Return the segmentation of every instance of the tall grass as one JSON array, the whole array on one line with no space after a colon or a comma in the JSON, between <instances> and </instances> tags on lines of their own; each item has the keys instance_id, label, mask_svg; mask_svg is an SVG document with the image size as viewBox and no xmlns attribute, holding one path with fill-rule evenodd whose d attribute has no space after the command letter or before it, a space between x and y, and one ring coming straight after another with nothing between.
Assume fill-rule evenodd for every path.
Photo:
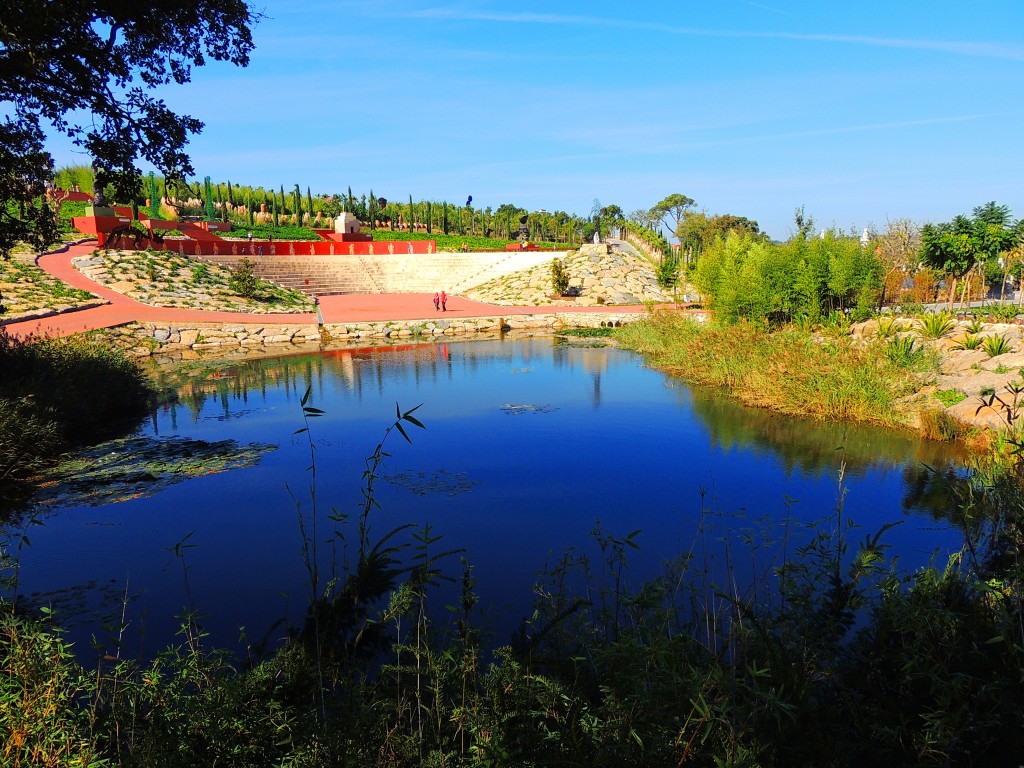
<instances>
[{"instance_id":1,"label":"tall grass","mask_svg":"<svg viewBox=\"0 0 1024 768\"><path fill-rule=\"evenodd\" d=\"M68 447L116 434L145 413L150 399L150 385L139 367L122 352L89 335L78 335L60 339L20 340L9 336L0 329L0 480L27 476Z\"/></svg>"},{"instance_id":2,"label":"tall grass","mask_svg":"<svg viewBox=\"0 0 1024 768\"><path fill-rule=\"evenodd\" d=\"M625 326L615 334L622 345L645 354L654 366L693 382L714 387L750 405L790 414L804 414L823 419L860 421L887 426L902 426L910 422L898 405L899 399L914 392L920 377L929 373L934 364L925 356L911 356L900 365L890 358L883 343L858 346L843 338L820 341L806 331L791 327L771 333L755 323L701 324L680 315L664 312Z\"/></svg>"},{"instance_id":3,"label":"tall grass","mask_svg":"<svg viewBox=\"0 0 1024 768\"><path fill-rule=\"evenodd\" d=\"M367 517L376 506L373 488L386 456L383 440L367 461L357 555L325 585L316 575L316 530L303 528L311 605L306 630L268 656L242 663L206 646L192 616L185 616L184 639L146 665L104 653L93 671L80 666L49 617L22 619L0 599L0 731L8 735L0 764L91 766L450 766L707 766L1014 765L1024 750L1024 623L1021 619L1023 480L1017 443L1007 445L1005 465L974 477L932 473L915 492L947 494L966 545L944 564L901 575L887 554L886 527L860 538L844 509L845 487L841 469L836 503L814 527L797 526L785 516L764 530L746 529L708 507L701 491L698 527L683 535L679 553L653 581L632 585L629 560L646 546L641 531L618 533L596 525L591 534L599 553L591 558L570 550L542 571L535 588L535 611L508 645L497 648L485 664L471 568L463 565L459 605L450 606L448 627L426 610L429 589L439 578L437 538L426 525L404 558L392 532L371 538ZM310 450L314 506L316 450L308 426L317 415L308 390L301 403ZM395 432L420 422L396 406ZM751 559L751 584L737 577Z\"/></svg>"}]
</instances>

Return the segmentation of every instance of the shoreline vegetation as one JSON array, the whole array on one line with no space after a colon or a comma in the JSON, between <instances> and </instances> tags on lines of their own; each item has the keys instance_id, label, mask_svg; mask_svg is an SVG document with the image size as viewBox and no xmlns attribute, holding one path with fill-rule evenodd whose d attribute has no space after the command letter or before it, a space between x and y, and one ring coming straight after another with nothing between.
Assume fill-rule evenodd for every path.
<instances>
[{"instance_id":1,"label":"shoreline vegetation","mask_svg":"<svg viewBox=\"0 0 1024 768\"><path fill-rule=\"evenodd\" d=\"M709 573L707 559L731 562L718 537L701 532L649 582L634 585L629 578L630 558L643 555L641 532L590 531L602 555L591 562L566 551L538 575L534 614L506 645L487 639L471 564L446 547L439 532L410 522L390 531L375 528L375 487L386 457L414 438L421 414L402 409L366 461L361 509L351 517L317 511L332 501L316 498L317 415L307 390L295 434L310 445L310 496L296 507L310 605L302 626L288 627L279 647L252 641L244 658L207 644L202 627L202 596L188 593L178 641L147 662L123 656L116 621L94 644L95 664L82 663L89 650L70 648L52 611L30 616L16 597L17 562L30 521L5 535L3 573L10 598L0 601L0 726L5 736L3 763L15 766L375 766L534 766L601 765L794 766L852 768L870 760L900 766L1011 764L1024 749L1024 610L1020 599L1024 570L1020 466L995 478L930 475L919 492L948 494L951 520L963 535L963 546L948 559L911 574L900 570L886 550L886 530L859 532L844 515L842 474L834 506L816 527L761 534L749 545L777 553L753 583L739 585L731 568ZM435 588L445 579L462 585L455 605L439 606ZM188 545L184 539L172 549L188 585Z\"/></svg>"},{"instance_id":2,"label":"shoreline vegetation","mask_svg":"<svg viewBox=\"0 0 1024 768\"><path fill-rule=\"evenodd\" d=\"M61 338L26 341L10 337L0 327L0 496L4 495L67 451L132 429L148 413L153 395L152 386L142 369L126 355L94 335L82 334Z\"/></svg>"},{"instance_id":3,"label":"shoreline vegetation","mask_svg":"<svg viewBox=\"0 0 1024 768\"><path fill-rule=\"evenodd\" d=\"M356 520L330 515L331 536L352 546L350 559L323 561L313 523L325 501L316 499L316 410L305 406L296 419L311 445L311 498L297 510L310 589L310 608L303 626L289 628L280 647L254 643L245 659L205 643L197 595L181 618L180 641L147 663L122 656L116 626L95 642L95 665L81 661L90 651L70 648L53 613L28 614L17 598L17 566L32 520L4 531L2 569L9 597L0 601L0 714L5 764L68 766L418 766L605 765L856 766L870 759L894 765L1007 764L1024 750L1024 670L1022 477L1012 451L1000 471L929 474L919 493L946 495L964 546L948 560L910 575L886 554L885 531L859 533L844 516L841 477L835 510L822 510L821 526L750 545L780 551L771 568L739 591L729 573L711 576L698 564L723 544L700 536L654 580L634 586L628 578L630 556L642 553L638 532L591 531L603 557L592 563L566 553L539 575L535 614L507 645L486 638L470 563L458 561L435 530L410 524L388 532L374 530L374 487L395 431L409 441L418 418L401 410L366 464L363 511ZM886 356L884 345L862 347L795 329L769 333L752 323L696 325L656 312L647 321L612 333L660 366L683 373L698 365L714 372L706 382L728 393L771 387L781 406L881 423L893 422L917 375L935 370L926 355L899 364ZM107 396L107 413L130 415L144 394L132 363L87 337L27 344L6 343L6 355L49 361L49 376L17 379L66 401L82 403L120 371L128 391ZM458 604L436 605L435 586L448 578L463 585ZM97 435L95 424L68 431L76 436ZM174 548L187 575L187 543Z\"/></svg>"},{"instance_id":4,"label":"shoreline vegetation","mask_svg":"<svg viewBox=\"0 0 1024 768\"><path fill-rule=\"evenodd\" d=\"M656 311L646 320L616 329L615 337L621 345L644 355L651 365L734 398L747 405L783 413L826 420L862 422L890 428L912 428L916 422L905 406L906 399L916 392L923 378L938 372L936 360L926 357L895 362L883 346L854 345L848 337L816 338L812 333L793 327L772 331L753 323L700 323L676 313Z\"/></svg>"},{"instance_id":5,"label":"shoreline vegetation","mask_svg":"<svg viewBox=\"0 0 1024 768\"><path fill-rule=\"evenodd\" d=\"M844 483L840 472L834 509L822 509L819 526L797 530L787 522L749 547L778 553L752 583L739 585L734 572L710 573L701 563L745 557L703 531L651 581L636 585L629 580L629 558L643 555L641 532L590 531L602 555L592 562L567 551L538 575L534 615L504 644L487 637L471 564L445 548L443 537L428 526L375 530L375 487L385 458L421 425L413 411L401 411L365 464L362 513L349 517L324 513L331 500L316 499L316 412L305 396L295 434L310 441L310 497L295 509L309 589L306 620L284 631L281 643L252 642L243 658L204 640L201 595L188 595L178 641L149 662L125 657L118 641L127 627L114 625L88 649L70 647L52 611L31 612L18 597L17 571L34 519L15 520L2 530L0 568L6 597L0 599L0 762L17 766L342 766L547 766L580 765L808 766L1012 764L1024 751L1024 481L1018 433L1005 430L969 469L923 473L914 493L948 500L948 518L962 535L962 547L943 562L907 574L887 552L886 530L859 532L843 513ZM913 413L931 413L920 391L942 377L942 345L923 338L951 333L947 317L912 329L878 321L870 336L853 334L843 312L772 328L762 317L698 324L670 312L654 311L646 320L611 331L614 341L645 356L651 364L750 405L789 414L902 428L913 426ZM151 391L137 364L90 336L18 344L0 334L5 407L10 417L40 436L0 426L0 436L17 438L8 457L10 477L27 477L49 459L26 452L91 440L144 414ZM462 585L456 605L439 605L435 587L444 579ZM963 435L938 418L929 428L938 436ZM187 585L187 542L174 546ZM99 421L76 421L84 404Z\"/></svg>"}]
</instances>

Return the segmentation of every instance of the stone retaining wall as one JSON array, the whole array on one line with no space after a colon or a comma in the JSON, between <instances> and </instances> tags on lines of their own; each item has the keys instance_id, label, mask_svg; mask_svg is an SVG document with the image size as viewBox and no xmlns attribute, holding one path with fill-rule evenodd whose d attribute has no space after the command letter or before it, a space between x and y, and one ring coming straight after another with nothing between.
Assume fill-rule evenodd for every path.
<instances>
[{"instance_id":1,"label":"stone retaining wall","mask_svg":"<svg viewBox=\"0 0 1024 768\"><path fill-rule=\"evenodd\" d=\"M148 356L187 350L191 351L271 348L285 350L294 346L373 339L399 339L473 335L517 331L549 334L568 328L618 327L644 318L646 314L614 312L590 313L561 312L470 318L454 320L442 319L360 322L318 325L312 324L183 324L156 322L132 323L104 331L113 343L136 356Z\"/></svg>"}]
</instances>

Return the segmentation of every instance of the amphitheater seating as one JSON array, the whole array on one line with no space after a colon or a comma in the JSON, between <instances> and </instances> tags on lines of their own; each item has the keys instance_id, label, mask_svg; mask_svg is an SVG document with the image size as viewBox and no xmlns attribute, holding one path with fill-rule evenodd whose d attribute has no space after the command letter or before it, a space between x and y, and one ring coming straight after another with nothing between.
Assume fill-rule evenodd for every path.
<instances>
[{"instance_id":1,"label":"amphitheater seating","mask_svg":"<svg viewBox=\"0 0 1024 768\"><path fill-rule=\"evenodd\" d=\"M310 256L224 255L193 257L207 262L233 267L246 257L252 262L257 275L270 281L314 295L325 295L349 293L421 293L445 290L453 294L466 290L496 278L549 261L565 252L485 252L461 253Z\"/></svg>"}]
</instances>

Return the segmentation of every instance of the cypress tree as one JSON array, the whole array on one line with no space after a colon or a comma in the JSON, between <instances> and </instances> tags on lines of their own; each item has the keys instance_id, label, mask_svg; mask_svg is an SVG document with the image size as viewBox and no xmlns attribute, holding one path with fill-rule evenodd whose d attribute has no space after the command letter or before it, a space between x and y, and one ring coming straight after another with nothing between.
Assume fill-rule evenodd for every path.
<instances>
[{"instance_id":1,"label":"cypress tree","mask_svg":"<svg viewBox=\"0 0 1024 768\"><path fill-rule=\"evenodd\" d=\"M307 186L307 212L309 216L310 220L310 225L312 226L314 218L313 203L309 186Z\"/></svg>"},{"instance_id":2,"label":"cypress tree","mask_svg":"<svg viewBox=\"0 0 1024 768\"><path fill-rule=\"evenodd\" d=\"M442 224L443 234L449 234L448 209L447 202L443 202L443 211Z\"/></svg>"},{"instance_id":3,"label":"cypress tree","mask_svg":"<svg viewBox=\"0 0 1024 768\"><path fill-rule=\"evenodd\" d=\"M432 217L431 204L429 200L425 203L426 209L426 230L427 234L432 234Z\"/></svg>"},{"instance_id":4,"label":"cypress tree","mask_svg":"<svg viewBox=\"0 0 1024 768\"><path fill-rule=\"evenodd\" d=\"M159 218L160 202L157 192L157 186L154 172L151 171L148 176L148 180L150 203L148 214L151 219L155 219Z\"/></svg>"},{"instance_id":5,"label":"cypress tree","mask_svg":"<svg viewBox=\"0 0 1024 768\"><path fill-rule=\"evenodd\" d=\"M368 226L372 229L376 229L376 214L377 208L376 201L372 188L369 193L369 197L367 207Z\"/></svg>"},{"instance_id":6,"label":"cypress tree","mask_svg":"<svg viewBox=\"0 0 1024 768\"><path fill-rule=\"evenodd\" d=\"M232 207L235 203L234 202L232 185L229 180L227 183L227 201Z\"/></svg>"},{"instance_id":7,"label":"cypress tree","mask_svg":"<svg viewBox=\"0 0 1024 768\"><path fill-rule=\"evenodd\" d=\"M354 213L356 212L356 202L350 185L348 188L348 201L349 205L348 210Z\"/></svg>"},{"instance_id":8,"label":"cypress tree","mask_svg":"<svg viewBox=\"0 0 1024 768\"><path fill-rule=\"evenodd\" d=\"M214 206L211 181L209 176L204 177L203 200L206 219L208 221L214 221Z\"/></svg>"},{"instance_id":9,"label":"cypress tree","mask_svg":"<svg viewBox=\"0 0 1024 768\"><path fill-rule=\"evenodd\" d=\"M413 229L413 222L415 221L414 206L412 196L410 193L409 200L409 219L408 224L410 233Z\"/></svg>"},{"instance_id":10,"label":"cypress tree","mask_svg":"<svg viewBox=\"0 0 1024 768\"><path fill-rule=\"evenodd\" d=\"M300 186L296 183L293 193L293 205L296 218L296 223L301 226L302 224L302 214Z\"/></svg>"},{"instance_id":11,"label":"cypress tree","mask_svg":"<svg viewBox=\"0 0 1024 768\"><path fill-rule=\"evenodd\" d=\"M287 213L285 201L285 195L282 184L280 187L280 200L279 205L280 215L285 216Z\"/></svg>"}]
</instances>

